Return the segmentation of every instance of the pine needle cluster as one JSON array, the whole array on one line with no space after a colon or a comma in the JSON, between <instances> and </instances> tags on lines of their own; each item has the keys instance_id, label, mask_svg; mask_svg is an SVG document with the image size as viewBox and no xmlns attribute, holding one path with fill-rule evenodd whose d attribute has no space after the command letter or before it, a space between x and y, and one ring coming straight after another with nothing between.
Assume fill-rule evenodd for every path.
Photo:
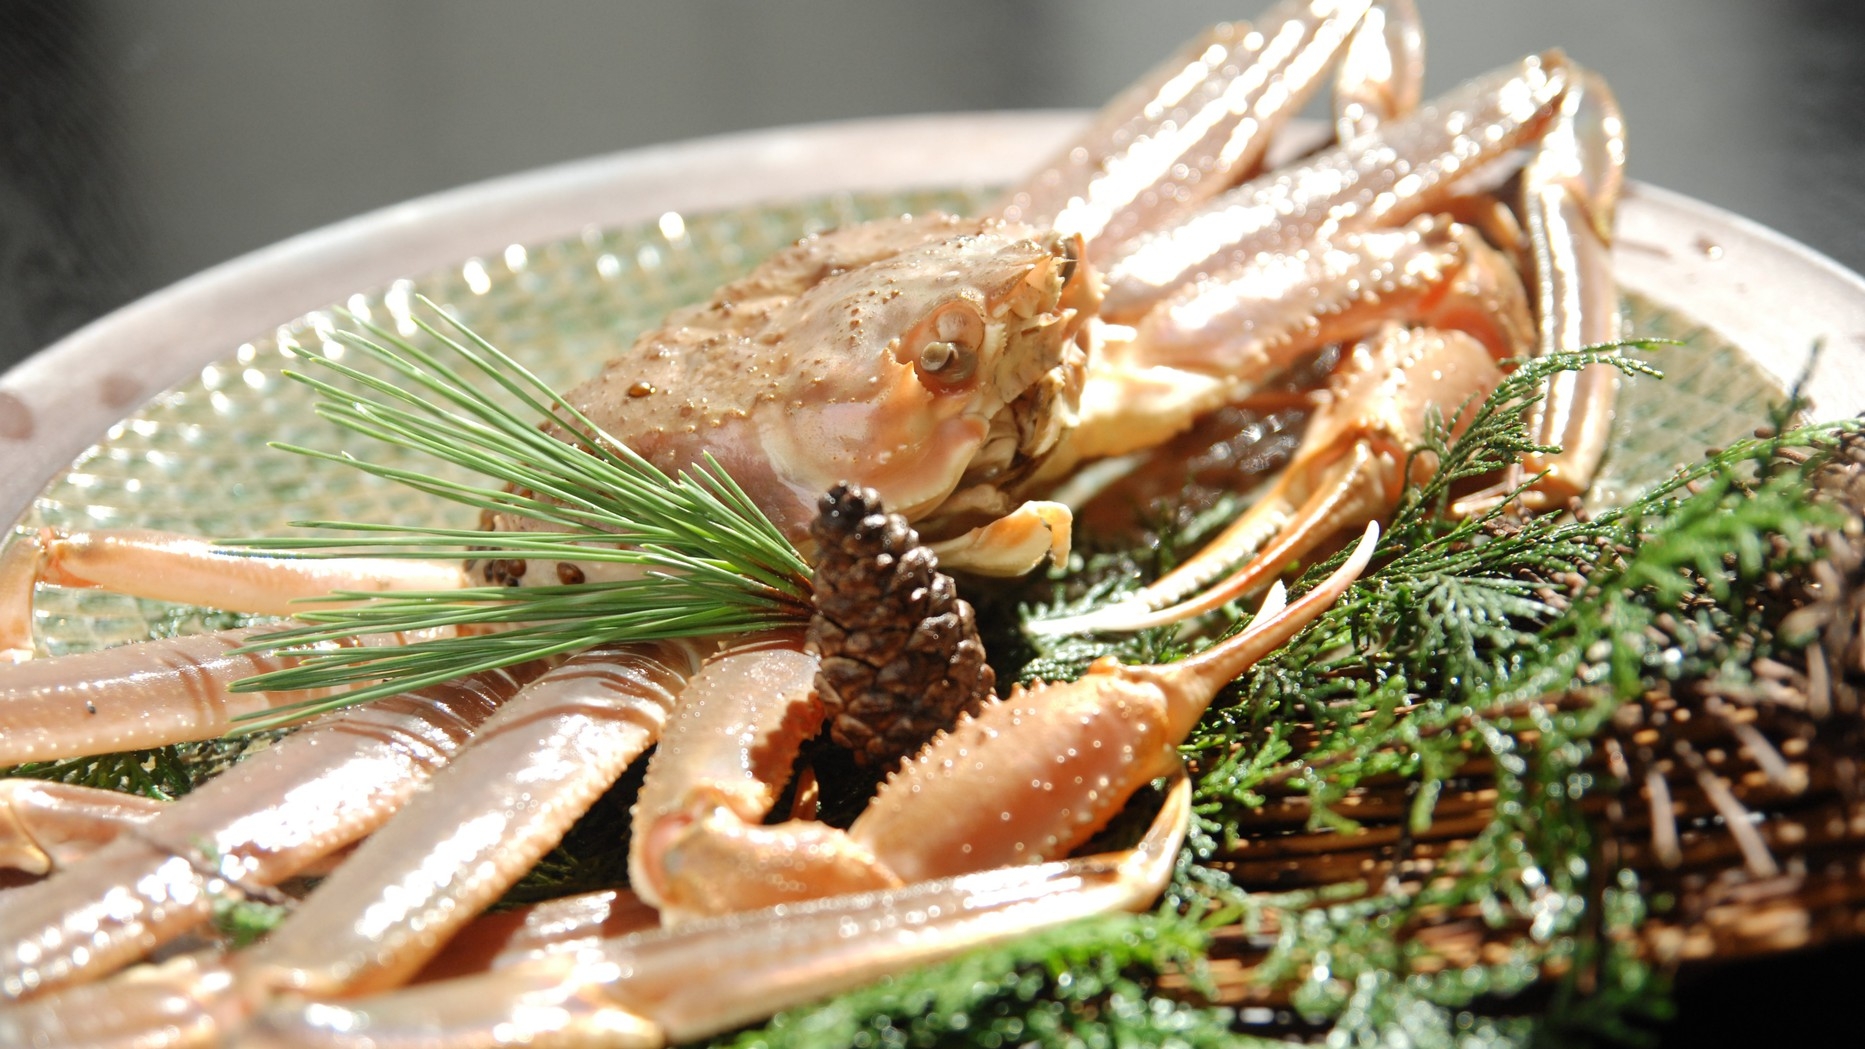
<instances>
[{"instance_id":1,"label":"pine needle cluster","mask_svg":"<svg viewBox=\"0 0 1865 1049\"><path fill-rule=\"evenodd\" d=\"M237 683L235 689L314 689L354 686L338 698L287 707L248 723L256 730L481 671L579 651L602 643L733 634L804 622L809 616L809 565L712 457L671 478L594 422L499 349L424 300L449 330L417 317L414 322L440 349L426 350L384 327L361 322L362 332L338 332L337 340L391 370L386 379L324 357L310 360L348 383L288 372L323 396L316 413L345 430L470 471L470 482L302 446L275 446L314 459L343 463L481 513L527 523L527 528L492 531L345 521L300 521L293 525L346 535L231 541L227 544L277 556L364 556L476 561L528 559L630 566L637 574L613 581L525 587L488 586L439 592L333 593L329 600L345 606L302 611L301 625L264 636L251 648L299 654L299 666ZM361 635L456 630L453 635L386 647L351 646L319 651L316 646Z\"/></svg>"}]
</instances>

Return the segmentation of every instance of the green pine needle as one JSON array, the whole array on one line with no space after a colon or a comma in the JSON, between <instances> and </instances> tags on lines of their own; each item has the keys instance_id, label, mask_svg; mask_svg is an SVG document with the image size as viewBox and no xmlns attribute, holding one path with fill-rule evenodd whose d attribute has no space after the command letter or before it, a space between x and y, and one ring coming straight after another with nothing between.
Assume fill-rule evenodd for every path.
<instances>
[{"instance_id":1,"label":"green pine needle","mask_svg":"<svg viewBox=\"0 0 1865 1049\"><path fill-rule=\"evenodd\" d=\"M349 536L231 540L225 544L275 556L449 559L531 559L635 565L638 577L576 586L484 587L442 592L334 593L346 607L307 608L299 626L264 635L249 650L295 653L299 666L239 681L236 690L350 689L337 697L284 707L249 719L245 730L256 730L485 670L609 643L740 633L796 623L808 616L810 570L806 561L712 457L671 478L599 427L523 367L423 298L458 338L417 317L415 324L441 348L431 353L381 326L357 321L363 332L337 332L334 339L389 369L396 378L385 379L322 357L310 360L351 384L286 373L321 394L315 413L352 432L465 469L483 483L466 483L327 451L280 444L282 450L352 467L472 509L528 519L545 531L499 532L339 521L293 522L300 527L349 532ZM448 628L491 630L388 647L328 647L363 634ZM515 408L483 390L483 383L504 394Z\"/></svg>"}]
</instances>

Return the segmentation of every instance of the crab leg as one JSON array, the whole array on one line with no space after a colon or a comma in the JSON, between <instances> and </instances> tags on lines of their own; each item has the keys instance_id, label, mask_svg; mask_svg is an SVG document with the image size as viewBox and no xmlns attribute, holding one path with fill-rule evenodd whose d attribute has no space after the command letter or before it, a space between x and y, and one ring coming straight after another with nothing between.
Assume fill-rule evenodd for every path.
<instances>
[{"instance_id":1,"label":"crab leg","mask_svg":"<svg viewBox=\"0 0 1865 1049\"><path fill-rule=\"evenodd\" d=\"M1382 123L1414 111L1420 103L1423 85L1424 47L1421 19L1413 0L1389 0L1368 10L1365 21L1353 36L1336 74L1334 90L1334 115L1337 141L1344 143L1369 132Z\"/></svg>"},{"instance_id":2,"label":"crab leg","mask_svg":"<svg viewBox=\"0 0 1865 1049\"><path fill-rule=\"evenodd\" d=\"M1617 296L1609 269L1610 218L1622 173L1622 128L1610 94L1583 70L1556 62L1549 78L1561 83L1546 134L1524 176L1527 241L1535 260L1533 337L1519 283L1467 227L1426 219L1407 228L1415 237L1436 227L1442 249L1429 255L1426 240L1384 243L1400 231L1356 232L1339 224L1360 221L1357 209L1330 216L1316 229L1325 234L1312 251L1269 251L1233 274L1168 296L1142 320L1133 338L1104 359L1125 381L1100 383L1100 393L1119 389L1127 405L1108 413L1090 383L1083 416L1129 414L1155 390L1157 402L1138 414L1157 431L1243 391L1251 380L1302 350L1354 335L1353 326L1379 316L1478 335L1495 359L1609 343L1617 334ZM1358 357L1311 425L1310 436L1270 493L1193 559L1131 598L1088 615L1034 624L1036 632L1142 629L1206 612L1265 584L1334 533L1388 512L1404 481L1402 464L1434 404L1447 409L1488 392L1499 373L1459 338L1389 331ZM1537 439L1563 451L1530 459L1488 497L1515 491L1523 471L1541 472L1530 504L1556 506L1584 490L1604 450L1617 371L1606 364L1554 377L1530 426ZM1278 289L1321 289L1319 309L1299 311L1307 330L1285 319L1295 299ZM1088 454L1125 450L1096 444L1096 433L1152 432L1131 424L1089 429L1080 446ZM1145 381L1151 370L1208 377L1204 386ZM1190 598L1235 563L1254 557L1222 586ZM1396 367L1397 388L1383 390L1376 368ZM1407 137L1386 125L1362 140ZM1470 116L1457 109L1449 121L1464 127ZM1380 300L1377 310L1353 298Z\"/></svg>"},{"instance_id":3,"label":"crab leg","mask_svg":"<svg viewBox=\"0 0 1865 1049\"><path fill-rule=\"evenodd\" d=\"M641 840L643 865L649 869L655 891L684 914L765 906L864 886L876 890L991 867L1035 863L1065 855L1100 830L1140 787L1177 768L1177 747L1221 688L1306 625L1350 585L1371 557L1375 526L1341 570L1286 609L1271 605L1243 632L1188 660L1161 666L1123 666L1110 659L1095 662L1080 681L1020 688L941 734L890 778L846 833L803 819L767 827L696 789L684 808L658 820ZM756 753L761 741L749 738L738 745ZM717 716L696 707L694 719Z\"/></svg>"},{"instance_id":4,"label":"crab leg","mask_svg":"<svg viewBox=\"0 0 1865 1049\"><path fill-rule=\"evenodd\" d=\"M588 956L555 956L466 980L413 989L346 1008L327 1003L270 1010L253 1024L260 1036L287 1045L349 1045L349 1031L367 1030L373 1045L491 1046L508 1037L561 1046L656 1046L721 1033L776 1011L851 989L886 975L1095 914L1146 907L1167 883L1189 818L1189 784L1181 775L1144 840L1131 850L1054 863L955 876L882 892L824 899L623 938ZM714 982L722 957L731 959L728 995Z\"/></svg>"},{"instance_id":5,"label":"crab leg","mask_svg":"<svg viewBox=\"0 0 1865 1049\"><path fill-rule=\"evenodd\" d=\"M664 922L675 923L699 914L752 908L756 903L737 905L715 893L700 865L686 867L670 856L676 842L699 826L725 825L727 832L762 822L788 778L801 744L818 732L825 714L813 696L818 659L806 652L801 634L782 633L720 655L709 664L710 673L694 682L685 695L677 722L669 728L661 759L652 766L632 814L631 883L639 894L662 910ZM874 878L857 875L849 884L829 884L811 895L831 895L875 886ZM880 875L882 885L899 884Z\"/></svg>"},{"instance_id":6,"label":"crab leg","mask_svg":"<svg viewBox=\"0 0 1865 1049\"><path fill-rule=\"evenodd\" d=\"M410 983L428 983L490 971L552 955L586 951L607 940L660 927L659 913L629 890L611 889L562 897L519 908L489 912L478 916L447 944L447 949L418 972Z\"/></svg>"},{"instance_id":7,"label":"crab leg","mask_svg":"<svg viewBox=\"0 0 1865 1049\"><path fill-rule=\"evenodd\" d=\"M1425 215L1401 228L1342 232L1319 249L1260 258L1246 271L1187 288L1162 301L1126 338L1106 338L1083 397L1081 423L1069 451L1084 458L1128 453L1167 439L1201 414L1251 395L1267 380L1323 346L1354 341L1395 320L1462 331L1479 338L1496 360L1527 355L1535 346L1534 320L1520 281L1508 260L1464 225Z\"/></svg>"},{"instance_id":8,"label":"crab leg","mask_svg":"<svg viewBox=\"0 0 1865 1049\"><path fill-rule=\"evenodd\" d=\"M1563 101L1558 121L1523 175L1525 223L1531 248L1541 355L1613 343L1620 338L1618 293L1610 262L1614 211L1624 178L1624 128L1619 109L1603 79L1584 72ZM1531 492L1538 507L1558 507L1585 491L1606 451L1619 372L1609 364L1595 364L1576 372L1562 372L1550 379L1547 391L1530 423L1530 434L1540 444L1560 447L1559 454L1530 456L1523 471L1543 474Z\"/></svg>"},{"instance_id":9,"label":"crab leg","mask_svg":"<svg viewBox=\"0 0 1865 1049\"><path fill-rule=\"evenodd\" d=\"M23 778L0 779L0 866L39 876L74 864L130 830L144 826L167 806L167 802L117 791Z\"/></svg>"},{"instance_id":10,"label":"crab leg","mask_svg":"<svg viewBox=\"0 0 1865 1049\"><path fill-rule=\"evenodd\" d=\"M220 1046L237 1037L242 1024L259 1003L243 996L250 988L239 985L224 956L199 952L128 970L96 983L77 985L10 1004L0 1001L0 1045L56 1045L64 1049L150 1047ZM479 916L434 964L421 972L418 983L460 980L519 965L533 965L547 958L594 954L628 936L657 927L655 912L625 891L607 891L557 899L514 911Z\"/></svg>"},{"instance_id":11,"label":"crab leg","mask_svg":"<svg viewBox=\"0 0 1865 1049\"><path fill-rule=\"evenodd\" d=\"M118 839L138 832L176 802L109 789L88 787L54 781L19 777L0 780L0 868L10 867L25 874L42 876L75 866ZM321 867L336 860L336 855L298 873L302 876L315 876Z\"/></svg>"},{"instance_id":12,"label":"crab leg","mask_svg":"<svg viewBox=\"0 0 1865 1049\"><path fill-rule=\"evenodd\" d=\"M708 665L709 674L689 688L632 812L631 885L673 925L703 915L754 908L786 900L897 886L902 882L847 848L841 831L813 821L797 821L789 839L810 844L757 859L770 864L748 878L740 867L751 841L767 837L761 825L791 774L800 746L819 731L825 713L813 694L818 660L804 650L803 636L789 632L768 639L736 656L728 652ZM795 852L812 846L835 859L803 868L788 861ZM762 893L772 880L789 888L767 898ZM718 876L721 868L732 868L740 877Z\"/></svg>"},{"instance_id":13,"label":"crab leg","mask_svg":"<svg viewBox=\"0 0 1865 1049\"><path fill-rule=\"evenodd\" d=\"M690 644L670 642L586 651L531 684L477 732L471 746L315 890L288 919L241 959L241 972L257 985L320 995L353 994L403 983L444 945L451 934L503 894L555 844L572 823L656 740L682 686L698 665Z\"/></svg>"},{"instance_id":14,"label":"crab leg","mask_svg":"<svg viewBox=\"0 0 1865 1049\"><path fill-rule=\"evenodd\" d=\"M0 739L0 767L28 762L112 753L221 736L237 730L242 718L333 695L341 689L232 692L230 686L241 679L297 666L297 657L261 651L239 651L263 636L269 628L257 627L122 645L103 650L0 666L0 710L8 724ZM414 634L385 634L356 639L357 645L398 644L414 639Z\"/></svg>"},{"instance_id":15,"label":"crab leg","mask_svg":"<svg viewBox=\"0 0 1865 1049\"><path fill-rule=\"evenodd\" d=\"M31 654L29 611L33 587L38 583L104 589L132 596L262 615L289 615L299 609L298 601L326 596L334 591L451 590L467 585L459 565L386 558L296 558L256 555L180 534L134 529L67 533L48 528L18 534L0 555L0 653L23 659Z\"/></svg>"},{"instance_id":16,"label":"crab leg","mask_svg":"<svg viewBox=\"0 0 1865 1049\"><path fill-rule=\"evenodd\" d=\"M1416 447L1433 412L1447 407L1454 412L1483 398L1501 377L1500 369L1480 342L1460 332L1391 327L1353 349L1321 408L1314 414L1300 450L1270 491L1206 547L1174 571L1129 598L1086 614L1030 623L1034 633L1129 631L1168 624L1207 612L1269 584L1288 566L1333 536L1384 516L1396 503L1405 481L1409 452ZM1226 569L1250 558L1219 585L1190 598ZM1433 464L1415 461L1413 470L1429 470Z\"/></svg>"},{"instance_id":17,"label":"crab leg","mask_svg":"<svg viewBox=\"0 0 1865 1049\"><path fill-rule=\"evenodd\" d=\"M1545 129L1572 80L1565 57L1551 51L1477 79L1405 117L1385 122L1348 144L1317 155L1294 168L1268 175L1213 199L1169 228L1136 238L1108 270L1102 317L1116 323L1134 323L1182 286L1196 283L1200 273L1220 282L1260 257L1297 252L1338 232L1398 225L1446 200L1457 180L1528 142Z\"/></svg>"},{"instance_id":18,"label":"crab leg","mask_svg":"<svg viewBox=\"0 0 1865 1049\"><path fill-rule=\"evenodd\" d=\"M1274 132L1304 106L1342 51L1350 56L1339 73L1343 103L1389 116L1415 103L1423 68L1417 62L1417 16L1409 1L1392 4L1390 17L1368 0L1285 0L1254 22L1216 25L1107 105L1092 126L992 209L1003 218L1080 234L1089 242L1089 261L1099 265L1138 232L1257 173Z\"/></svg>"},{"instance_id":19,"label":"crab leg","mask_svg":"<svg viewBox=\"0 0 1865 1049\"><path fill-rule=\"evenodd\" d=\"M331 694L327 691L307 691L231 693L227 687L236 680L297 665L295 659L263 653L235 653L264 632L262 628L245 629L154 641L0 667L0 710L5 712L8 727L0 737L0 765L111 753L220 736L236 729L239 718Z\"/></svg>"},{"instance_id":20,"label":"crab leg","mask_svg":"<svg viewBox=\"0 0 1865 1049\"><path fill-rule=\"evenodd\" d=\"M280 1047L417 1046L457 1049L517 1044L602 1047L659 1046L720 1033L763 1016L963 952L1101 913L1145 908L1168 883L1190 817L1189 784L1181 774L1144 838L1130 850L937 880L890 891L829 898L702 921L680 928L632 932L574 950L555 950L483 972L350 1002L276 1002L246 1022L255 1004L232 972L215 960L189 957L111 981L0 1008L0 1045L125 1046L149 1030L161 1030L166 1047L254 1044Z\"/></svg>"},{"instance_id":21,"label":"crab leg","mask_svg":"<svg viewBox=\"0 0 1865 1049\"><path fill-rule=\"evenodd\" d=\"M336 714L277 744L265 758L240 763L73 866L42 881L0 894L0 997L17 997L110 971L206 920L217 896L274 884L373 830L445 761L530 672L490 672Z\"/></svg>"}]
</instances>

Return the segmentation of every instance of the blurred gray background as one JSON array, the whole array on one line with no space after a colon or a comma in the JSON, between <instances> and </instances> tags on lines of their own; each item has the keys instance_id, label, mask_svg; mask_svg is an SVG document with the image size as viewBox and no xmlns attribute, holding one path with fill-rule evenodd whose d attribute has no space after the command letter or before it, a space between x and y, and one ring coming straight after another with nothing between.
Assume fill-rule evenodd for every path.
<instances>
[{"instance_id":1,"label":"blurred gray background","mask_svg":"<svg viewBox=\"0 0 1865 1049\"><path fill-rule=\"evenodd\" d=\"M129 299L280 238L417 195L572 158L670 140L783 124L910 112L1094 106L1209 21L1253 15L1265 3L971 2L890 5L834 0L768 4L326 0L312 5L227 0L0 2L0 368ZM1865 268L1865 4L1849 0L1424 0L1432 92L1530 51L1558 45L1608 74L1628 114L1634 175L1750 216L1857 268Z\"/></svg>"}]
</instances>

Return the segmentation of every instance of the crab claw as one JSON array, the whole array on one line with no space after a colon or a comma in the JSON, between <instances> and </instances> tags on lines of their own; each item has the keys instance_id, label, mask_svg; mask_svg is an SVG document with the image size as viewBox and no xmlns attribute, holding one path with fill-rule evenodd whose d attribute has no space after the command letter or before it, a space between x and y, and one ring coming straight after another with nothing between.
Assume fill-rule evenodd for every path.
<instances>
[{"instance_id":1,"label":"crab claw","mask_svg":"<svg viewBox=\"0 0 1865 1049\"><path fill-rule=\"evenodd\" d=\"M1419 481L1436 466L1425 457L1411 457L1438 406L1472 405L1499 382L1501 371L1482 344L1462 332L1393 326L1355 347L1313 419L1303 445L1272 489L1211 543L1177 569L1127 599L1083 615L1031 622L1025 629L1034 634L1132 631L1183 621L1264 588L1297 561L1340 532L1380 519L1395 506L1410 472ZM1244 564L1215 587L1203 589L1238 563ZM1463 416L1453 415L1453 430Z\"/></svg>"},{"instance_id":2,"label":"crab claw","mask_svg":"<svg viewBox=\"0 0 1865 1049\"><path fill-rule=\"evenodd\" d=\"M1177 749L1224 686L1285 642L1336 601L1370 560L1378 530L1374 524L1348 560L1330 577L1293 602L1271 601L1245 629L1190 658L1161 665L1125 665L1109 657L1095 661L1077 681L1022 685L936 736L890 776L847 832L810 820L765 823L768 804L738 805L727 794L746 788L744 777L694 785L677 806L664 806L644 788L637 810L637 858L644 873L634 886L658 895L664 919L686 924L732 910L784 905L832 892L884 891L982 869L1019 866L1062 858L1101 830L1142 786L1180 771ZM742 740L737 750L752 761L769 752L753 731L709 734ZM712 709L691 712L704 721L721 721ZM738 722L728 698L720 709ZM643 804L651 811L647 825L640 820Z\"/></svg>"}]
</instances>

